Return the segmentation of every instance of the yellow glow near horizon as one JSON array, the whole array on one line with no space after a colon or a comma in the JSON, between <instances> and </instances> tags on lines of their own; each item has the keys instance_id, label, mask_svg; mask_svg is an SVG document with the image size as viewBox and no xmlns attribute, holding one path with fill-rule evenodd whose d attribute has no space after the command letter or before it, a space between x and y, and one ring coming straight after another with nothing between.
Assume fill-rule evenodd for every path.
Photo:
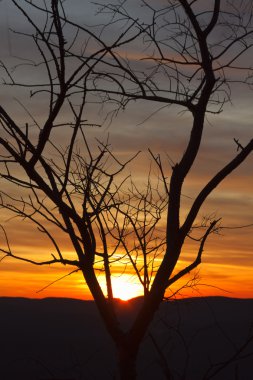
<instances>
[{"instance_id":1,"label":"yellow glow near horizon","mask_svg":"<svg viewBox=\"0 0 253 380\"><path fill-rule=\"evenodd\" d=\"M113 294L115 298L118 298L124 301L129 300L129 299L143 295L143 288L141 284L136 281L138 281L137 279L133 279L133 275L128 275L124 274L118 277L112 277L112 280Z\"/></svg>"}]
</instances>

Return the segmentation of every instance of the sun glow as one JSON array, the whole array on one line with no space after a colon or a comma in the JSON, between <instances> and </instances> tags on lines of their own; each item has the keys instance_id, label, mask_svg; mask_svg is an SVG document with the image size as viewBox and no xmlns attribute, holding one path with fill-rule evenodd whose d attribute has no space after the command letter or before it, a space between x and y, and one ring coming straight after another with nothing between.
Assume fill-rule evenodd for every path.
<instances>
[{"instance_id":1,"label":"sun glow","mask_svg":"<svg viewBox=\"0 0 253 380\"><path fill-rule=\"evenodd\" d=\"M131 275L122 275L118 277L112 277L112 281L113 293L114 297L126 301L132 298L137 297L143 295L143 288L141 284Z\"/></svg>"}]
</instances>

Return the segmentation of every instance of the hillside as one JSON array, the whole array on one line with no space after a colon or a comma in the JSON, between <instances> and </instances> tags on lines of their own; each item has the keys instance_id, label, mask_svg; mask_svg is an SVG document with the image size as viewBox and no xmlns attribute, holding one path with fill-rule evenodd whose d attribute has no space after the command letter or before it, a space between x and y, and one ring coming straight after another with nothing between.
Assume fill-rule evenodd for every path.
<instances>
[{"instance_id":1,"label":"hillside","mask_svg":"<svg viewBox=\"0 0 253 380\"><path fill-rule=\"evenodd\" d=\"M1 331L0 362L0 380L47 380L55 379L88 380L113 379L116 372L113 345L104 327L93 302L59 298L50 298L41 300L18 298L0 298L0 327ZM138 369L139 379L166 379L165 372L170 368L175 380L180 379L185 371L187 380L201 380L211 364L225 362L235 355L248 338L253 317L253 299L235 299L219 297L209 297L207 298L193 298L167 302L162 305L153 323L142 347L139 357ZM218 380L235 379L235 373L239 374L237 379L251 380L253 367L252 363L253 341L238 355L244 358L227 366L214 377L210 377L219 366L213 366L206 379L210 378ZM142 299L137 299L127 303L117 302L117 309L123 325L127 328L140 304Z\"/></svg>"}]
</instances>

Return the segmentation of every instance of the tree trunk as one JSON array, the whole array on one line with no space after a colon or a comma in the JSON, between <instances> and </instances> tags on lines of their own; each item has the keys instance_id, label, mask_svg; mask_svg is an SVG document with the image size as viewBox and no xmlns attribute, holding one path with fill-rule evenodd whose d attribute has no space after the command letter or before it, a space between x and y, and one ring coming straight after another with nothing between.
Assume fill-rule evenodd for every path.
<instances>
[{"instance_id":1,"label":"tree trunk","mask_svg":"<svg viewBox=\"0 0 253 380\"><path fill-rule=\"evenodd\" d=\"M120 380L136 380L137 378L136 363L137 359L138 349L137 348L133 349L133 347L129 348L130 347L126 345L122 345L118 347L118 358L119 372L119 376Z\"/></svg>"}]
</instances>

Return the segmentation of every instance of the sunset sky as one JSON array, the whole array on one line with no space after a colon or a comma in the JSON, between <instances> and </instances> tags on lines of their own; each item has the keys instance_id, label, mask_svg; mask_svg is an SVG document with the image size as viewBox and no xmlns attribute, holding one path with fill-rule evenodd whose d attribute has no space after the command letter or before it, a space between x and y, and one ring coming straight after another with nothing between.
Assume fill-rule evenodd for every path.
<instances>
[{"instance_id":1,"label":"sunset sky","mask_svg":"<svg viewBox=\"0 0 253 380\"><path fill-rule=\"evenodd\" d=\"M253 296L253 225L253 199L253 154L243 164L211 194L199 216L213 215L217 218L222 218L220 235L212 235L207 242L203 256L203 261L197 272L199 287L181 290L182 296L217 295L248 298ZM181 114L177 107L166 107L156 113L157 105L140 102L133 103L110 124L99 129L94 127L88 134L90 139L106 140L109 133L113 154L125 159L138 151L142 152L131 165L131 173L136 183L141 187L145 182L151 161L148 151L150 147L155 154L161 154L164 160L166 173L170 174L170 167L166 159L167 155L175 162L179 159L187 144L192 119L188 113ZM252 138L252 107L253 93L249 88L238 84L232 88L232 103L224 105L224 111L217 115L209 115L206 121L204 136L198 159L186 181L183 191L185 198L183 202L182 216L192 200L209 179L237 154L237 150L233 138L239 139L242 146ZM0 262L0 296L45 297L70 297L86 299L91 297L80 273L75 273L46 287L68 273L73 269L59 266L50 266L38 267L9 258ZM33 51L27 41L11 32L8 28L26 31L28 26L9 0L1 0L0 5L0 31L1 39L0 60L10 67L18 63L21 56L33 58ZM1 211L0 222L6 229L12 248L21 255L26 253L41 257L50 254L50 247L29 224L16 219L9 219L9 215ZM19 123L26 123L26 115L16 100L22 100L37 119L42 121L46 105L29 99L23 90L1 85L0 102ZM131 272L118 267L118 272L114 273L113 282L115 289L115 296L125 298L132 297L140 294L141 290ZM72 0L69 12L72 18L91 20L95 8L82 7L82 0ZM195 244L188 242L183 252L178 268L182 267L194 258ZM188 276L175 285L172 291L184 285L192 276ZM92 119L96 119L98 112L92 104L89 111ZM64 245L63 251L69 252L70 248L64 238L59 237ZM1 179L1 189L6 192L11 191ZM61 133L58 144L63 144L65 135ZM1 244L5 244L4 234L0 233ZM25 75L36 75L26 71ZM132 57L138 57L135 50ZM127 287L127 295L122 291ZM24 75L20 80L26 80ZM131 5L134 10L134 1Z\"/></svg>"}]
</instances>

